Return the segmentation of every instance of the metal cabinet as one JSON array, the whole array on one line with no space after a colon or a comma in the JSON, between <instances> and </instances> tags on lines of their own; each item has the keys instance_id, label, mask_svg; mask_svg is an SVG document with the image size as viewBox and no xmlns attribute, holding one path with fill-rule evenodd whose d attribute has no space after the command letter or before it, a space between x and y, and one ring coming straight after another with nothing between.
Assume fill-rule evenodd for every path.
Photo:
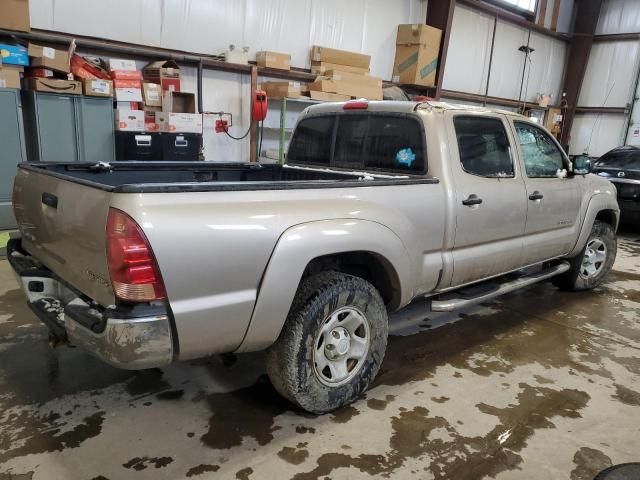
<instances>
[{"instance_id":1,"label":"metal cabinet","mask_svg":"<svg viewBox=\"0 0 640 480\"><path fill-rule=\"evenodd\" d=\"M109 162L115 159L113 106L111 98L92 97L25 91L23 95L23 108L28 161L68 162L72 161L95 162Z\"/></svg>"},{"instance_id":2,"label":"metal cabinet","mask_svg":"<svg viewBox=\"0 0 640 480\"><path fill-rule=\"evenodd\" d=\"M16 224L12 209L11 202L13 183L16 171L16 164L26 160L20 103L19 91L15 89L8 89L0 88L0 189L0 230L14 228Z\"/></svg>"}]
</instances>

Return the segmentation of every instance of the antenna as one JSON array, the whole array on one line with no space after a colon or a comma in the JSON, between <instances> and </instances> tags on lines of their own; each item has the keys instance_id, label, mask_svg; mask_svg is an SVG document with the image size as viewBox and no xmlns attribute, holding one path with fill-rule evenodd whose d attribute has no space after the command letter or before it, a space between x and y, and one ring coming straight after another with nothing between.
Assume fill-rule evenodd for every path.
<instances>
[{"instance_id":1,"label":"antenna","mask_svg":"<svg viewBox=\"0 0 640 480\"><path fill-rule=\"evenodd\" d=\"M583 153L588 156L589 152L590 146L596 125L601 115L601 112L599 112L596 117L593 124L589 138L587 146L584 151ZM615 85L615 78L614 80L606 95L602 104L601 107L604 107Z\"/></svg>"}]
</instances>

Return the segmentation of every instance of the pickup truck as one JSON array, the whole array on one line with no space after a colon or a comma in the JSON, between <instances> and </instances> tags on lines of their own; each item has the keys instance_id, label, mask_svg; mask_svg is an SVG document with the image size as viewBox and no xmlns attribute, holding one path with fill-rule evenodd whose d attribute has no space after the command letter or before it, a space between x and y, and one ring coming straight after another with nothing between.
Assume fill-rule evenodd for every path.
<instances>
[{"instance_id":1,"label":"pickup truck","mask_svg":"<svg viewBox=\"0 0 640 480\"><path fill-rule=\"evenodd\" d=\"M286 165L145 162L85 163L20 163L13 190L13 204L21 235L8 244L8 257L36 315L51 329L50 340L84 347L111 365L127 369L144 369L215 354L266 350L267 371L275 388L298 407L319 415L355 401L377 374L386 350L389 314L425 296L432 311L449 311L551 278L562 289L583 290L598 286L614 264L619 212L614 185L579 165L573 165L554 138L538 125L515 113L436 102L351 101L310 106L301 114L290 142Z\"/></svg>"}]
</instances>

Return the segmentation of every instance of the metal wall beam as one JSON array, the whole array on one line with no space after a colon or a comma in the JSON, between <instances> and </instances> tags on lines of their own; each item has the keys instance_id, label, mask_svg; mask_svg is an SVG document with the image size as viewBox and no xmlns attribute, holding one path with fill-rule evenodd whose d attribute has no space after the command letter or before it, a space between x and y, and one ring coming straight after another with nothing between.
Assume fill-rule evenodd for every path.
<instances>
[{"instance_id":1,"label":"metal wall beam","mask_svg":"<svg viewBox=\"0 0 640 480\"><path fill-rule=\"evenodd\" d=\"M428 1L426 23L427 24L442 30L442 36L438 64L436 74L436 87L434 96L437 101L440 97L444 75L447 56L453 16L455 8L456 0L440 0L436 1Z\"/></svg>"},{"instance_id":2,"label":"metal wall beam","mask_svg":"<svg viewBox=\"0 0 640 480\"><path fill-rule=\"evenodd\" d=\"M576 3L575 27L567 55L567 62L564 74L562 91L566 94L567 107L564 115L562 132L560 143L566 147L569 142L571 129L575 115L578 100L591 49L594 39L594 35L600 11L602 0L583 0Z\"/></svg>"},{"instance_id":3,"label":"metal wall beam","mask_svg":"<svg viewBox=\"0 0 640 480\"><path fill-rule=\"evenodd\" d=\"M556 32L546 28L528 20L517 14L500 8L494 5L486 3L480 0L457 0L458 3L472 8L479 11L492 15L496 15L500 20L520 26L542 34L550 36L564 41L568 41L571 39L571 35ZM439 3L439 1L435 0L429 3Z\"/></svg>"}]
</instances>

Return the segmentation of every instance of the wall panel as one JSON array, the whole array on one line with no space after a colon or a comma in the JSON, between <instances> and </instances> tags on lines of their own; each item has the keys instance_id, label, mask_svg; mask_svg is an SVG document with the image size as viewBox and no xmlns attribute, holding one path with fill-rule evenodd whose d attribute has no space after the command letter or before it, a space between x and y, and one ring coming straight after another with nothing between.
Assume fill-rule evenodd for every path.
<instances>
[{"instance_id":1,"label":"wall panel","mask_svg":"<svg viewBox=\"0 0 640 480\"><path fill-rule=\"evenodd\" d=\"M624 41L622 42L596 42L592 46L578 102L578 106L600 106L623 107L629 102L634 88L640 57L640 41Z\"/></svg>"},{"instance_id":2,"label":"wall panel","mask_svg":"<svg viewBox=\"0 0 640 480\"><path fill-rule=\"evenodd\" d=\"M596 30L596 34L605 34L628 33L640 32L640 2L637 0L604 0L601 9Z\"/></svg>"},{"instance_id":3,"label":"wall panel","mask_svg":"<svg viewBox=\"0 0 640 480\"><path fill-rule=\"evenodd\" d=\"M586 151L591 157L598 157L610 150L622 144L622 132L625 125L626 117L622 115L600 114L577 114L574 119L571 135L569 149L569 153L572 155L580 154Z\"/></svg>"}]
</instances>

